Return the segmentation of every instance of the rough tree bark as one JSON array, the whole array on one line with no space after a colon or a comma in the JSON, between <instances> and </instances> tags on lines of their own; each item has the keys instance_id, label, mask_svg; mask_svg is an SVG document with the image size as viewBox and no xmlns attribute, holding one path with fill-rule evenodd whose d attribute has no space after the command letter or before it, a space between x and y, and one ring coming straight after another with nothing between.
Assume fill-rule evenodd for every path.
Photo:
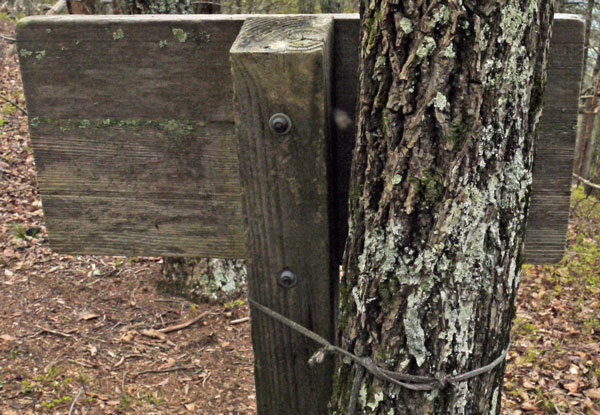
<instances>
[{"instance_id":1,"label":"rough tree bark","mask_svg":"<svg viewBox=\"0 0 600 415\"><path fill-rule=\"evenodd\" d=\"M345 275L341 280L339 327L341 345L358 356L369 356L382 367L415 375L460 374L493 362L508 345L521 265L521 249L528 206L536 124L541 110L544 72L552 12L552 0L375 0L361 2L361 88L357 141L354 151L350 192L350 227L343 267ZM366 375L358 395L357 414L499 414L504 364L488 373L433 392L415 392L389 385ZM342 359L338 364L330 413L345 415L355 372L354 367Z\"/></svg>"},{"instance_id":2,"label":"rough tree bark","mask_svg":"<svg viewBox=\"0 0 600 415\"><path fill-rule=\"evenodd\" d=\"M596 184L600 183L600 145L597 144L600 140L597 139L600 134L600 117L596 117L594 122L594 126L592 134L595 138L596 145L594 146L593 151L591 157L590 164L588 172L588 178L591 182ZM600 189L595 188L588 185L584 185L584 190L586 195L590 195L600 200Z\"/></svg>"},{"instance_id":3,"label":"rough tree bark","mask_svg":"<svg viewBox=\"0 0 600 415\"><path fill-rule=\"evenodd\" d=\"M593 13L595 0L587 0L585 19L584 45L584 54L583 63L584 77L587 72L587 62L589 53L590 45L590 38L591 30L593 22ZM583 88L583 82L582 85Z\"/></svg>"},{"instance_id":4,"label":"rough tree bark","mask_svg":"<svg viewBox=\"0 0 600 415\"><path fill-rule=\"evenodd\" d=\"M575 156L574 172L580 176L585 178L589 178L589 171L593 153L595 146L595 134L593 134L595 119L597 118L598 96L600 92L600 59L596 59L591 77L588 95L582 95L586 98L583 105L583 113L579 118L579 124L577 134L577 140ZM600 34L597 39L600 40Z\"/></svg>"}]
</instances>

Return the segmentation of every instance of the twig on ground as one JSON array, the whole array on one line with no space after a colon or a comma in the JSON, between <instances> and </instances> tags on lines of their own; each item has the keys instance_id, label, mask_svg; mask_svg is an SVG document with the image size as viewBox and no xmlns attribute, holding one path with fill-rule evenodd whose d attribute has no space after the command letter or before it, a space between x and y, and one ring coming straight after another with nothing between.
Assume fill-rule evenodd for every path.
<instances>
[{"instance_id":1,"label":"twig on ground","mask_svg":"<svg viewBox=\"0 0 600 415\"><path fill-rule=\"evenodd\" d=\"M16 39L11 37L6 36L2 34L0 34L0 37L6 41L10 43L15 43L16 41Z\"/></svg>"},{"instance_id":2,"label":"twig on ground","mask_svg":"<svg viewBox=\"0 0 600 415\"><path fill-rule=\"evenodd\" d=\"M66 360L68 361L78 365L89 368L93 368L96 367L95 365L88 362L82 360L68 359Z\"/></svg>"},{"instance_id":3,"label":"twig on ground","mask_svg":"<svg viewBox=\"0 0 600 415\"><path fill-rule=\"evenodd\" d=\"M200 368L199 366L193 365L195 366L177 367L162 369L146 370L139 372L136 373L132 376L137 377L146 374L168 373L170 372L179 371L192 370Z\"/></svg>"},{"instance_id":4,"label":"twig on ground","mask_svg":"<svg viewBox=\"0 0 600 415\"><path fill-rule=\"evenodd\" d=\"M125 394L126 393L125 388L126 379L128 374L129 373L125 371L123 374L121 385L121 394Z\"/></svg>"},{"instance_id":5,"label":"twig on ground","mask_svg":"<svg viewBox=\"0 0 600 415\"><path fill-rule=\"evenodd\" d=\"M233 325L234 325L246 322L250 320L250 317L244 317L242 318L230 321L230 324Z\"/></svg>"},{"instance_id":6,"label":"twig on ground","mask_svg":"<svg viewBox=\"0 0 600 415\"><path fill-rule=\"evenodd\" d=\"M64 337L72 337L72 335L55 330L44 327L37 325L33 325L40 330L41 330L41 333L48 333L53 334Z\"/></svg>"},{"instance_id":7,"label":"twig on ground","mask_svg":"<svg viewBox=\"0 0 600 415\"><path fill-rule=\"evenodd\" d=\"M132 342L137 345L137 344L161 349L163 351L169 351L169 347L166 346L161 343L157 342L152 342L144 341L140 339L137 339Z\"/></svg>"},{"instance_id":8,"label":"twig on ground","mask_svg":"<svg viewBox=\"0 0 600 415\"><path fill-rule=\"evenodd\" d=\"M84 391L85 390L85 386L82 386L78 393L74 399L69 410L68 415L72 415L74 409L77 402Z\"/></svg>"},{"instance_id":9,"label":"twig on ground","mask_svg":"<svg viewBox=\"0 0 600 415\"><path fill-rule=\"evenodd\" d=\"M167 327L157 330L158 332L163 333L168 333L186 328L194 324L199 321L207 315L209 313L202 313L196 317L186 322L180 324Z\"/></svg>"},{"instance_id":10,"label":"twig on ground","mask_svg":"<svg viewBox=\"0 0 600 415\"><path fill-rule=\"evenodd\" d=\"M155 299L152 301L159 302L170 302L182 304L187 305L189 305L194 304L190 302L185 300L176 299L158 298L159 299Z\"/></svg>"},{"instance_id":11,"label":"twig on ground","mask_svg":"<svg viewBox=\"0 0 600 415\"><path fill-rule=\"evenodd\" d=\"M21 111L24 115L28 115L27 111L20 106L15 102L2 95L0 95L0 98L14 106Z\"/></svg>"},{"instance_id":12,"label":"twig on ground","mask_svg":"<svg viewBox=\"0 0 600 415\"><path fill-rule=\"evenodd\" d=\"M130 355L125 355L121 357L121 359L113 366L113 370L115 368L117 368L122 365L125 361L126 359L136 357L145 357L145 355L141 354L128 354Z\"/></svg>"}]
</instances>

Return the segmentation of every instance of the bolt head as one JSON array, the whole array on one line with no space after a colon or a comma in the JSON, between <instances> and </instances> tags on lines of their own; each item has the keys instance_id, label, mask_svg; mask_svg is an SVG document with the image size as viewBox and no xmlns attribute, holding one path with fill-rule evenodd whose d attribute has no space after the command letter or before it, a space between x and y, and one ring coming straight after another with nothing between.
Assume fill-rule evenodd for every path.
<instances>
[{"instance_id":1,"label":"bolt head","mask_svg":"<svg viewBox=\"0 0 600 415\"><path fill-rule=\"evenodd\" d=\"M278 284L283 287L286 288L290 288L294 287L297 283L297 278L295 274L290 270L288 269L284 269L280 274L278 278Z\"/></svg>"},{"instance_id":2,"label":"bolt head","mask_svg":"<svg viewBox=\"0 0 600 415\"><path fill-rule=\"evenodd\" d=\"M269 126L271 130L275 133L280 135L284 135L288 133L291 129L292 125L291 119L285 114L281 113L277 113L272 115L269 121Z\"/></svg>"}]
</instances>

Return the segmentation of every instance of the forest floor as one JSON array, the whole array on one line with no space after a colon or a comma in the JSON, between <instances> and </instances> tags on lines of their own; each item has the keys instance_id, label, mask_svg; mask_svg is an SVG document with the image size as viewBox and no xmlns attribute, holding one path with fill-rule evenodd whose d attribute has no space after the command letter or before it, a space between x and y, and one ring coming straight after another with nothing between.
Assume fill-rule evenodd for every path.
<instances>
[{"instance_id":1,"label":"forest floor","mask_svg":"<svg viewBox=\"0 0 600 415\"><path fill-rule=\"evenodd\" d=\"M28 136L24 101L14 43L14 22L0 12L0 97L0 197L0 415L67 414L75 401L73 414L195 414L218 415L251 414L255 412L255 401L249 323L235 321L249 315L245 299L222 305L193 304L183 299L166 296L155 288L159 273L159 259L58 255L49 248L35 173L35 165ZM575 192L567 255L560 265L525 267L518 303L518 309L508 361L503 402L503 415L540 414L600 415L600 206L595 199L584 199L581 190ZM158 330L195 320L189 327L164 334Z\"/></svg>"}]
</instances>

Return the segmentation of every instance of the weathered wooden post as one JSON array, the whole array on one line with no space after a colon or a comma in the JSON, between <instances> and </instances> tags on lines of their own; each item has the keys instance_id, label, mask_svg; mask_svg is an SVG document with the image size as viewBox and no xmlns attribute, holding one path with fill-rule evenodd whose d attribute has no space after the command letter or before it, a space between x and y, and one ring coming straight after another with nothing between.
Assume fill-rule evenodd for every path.
<instances>
[{"instance_id":1,"label":"weathered wooden post","mask_svg":"<svg viewBox=\"0 0 600 415\"><path fill-rule=\"evenodd\" d=\"M244 192L243 203L248 225L248 275L249 297L333 341L334 333L334 280L337 266L330 259L328 188L329 120L331 53L334 21L331 16L298 16L294 17L260 17L247 19L230 51L235 99L236 127L239 144L240 178ZM331 388L332 360L310 368L307 361L318 347L315 343L252 308L252 334L255 356L255 373L257 404L259 414L325 414Z\"/></svg>"}]
</instances>

